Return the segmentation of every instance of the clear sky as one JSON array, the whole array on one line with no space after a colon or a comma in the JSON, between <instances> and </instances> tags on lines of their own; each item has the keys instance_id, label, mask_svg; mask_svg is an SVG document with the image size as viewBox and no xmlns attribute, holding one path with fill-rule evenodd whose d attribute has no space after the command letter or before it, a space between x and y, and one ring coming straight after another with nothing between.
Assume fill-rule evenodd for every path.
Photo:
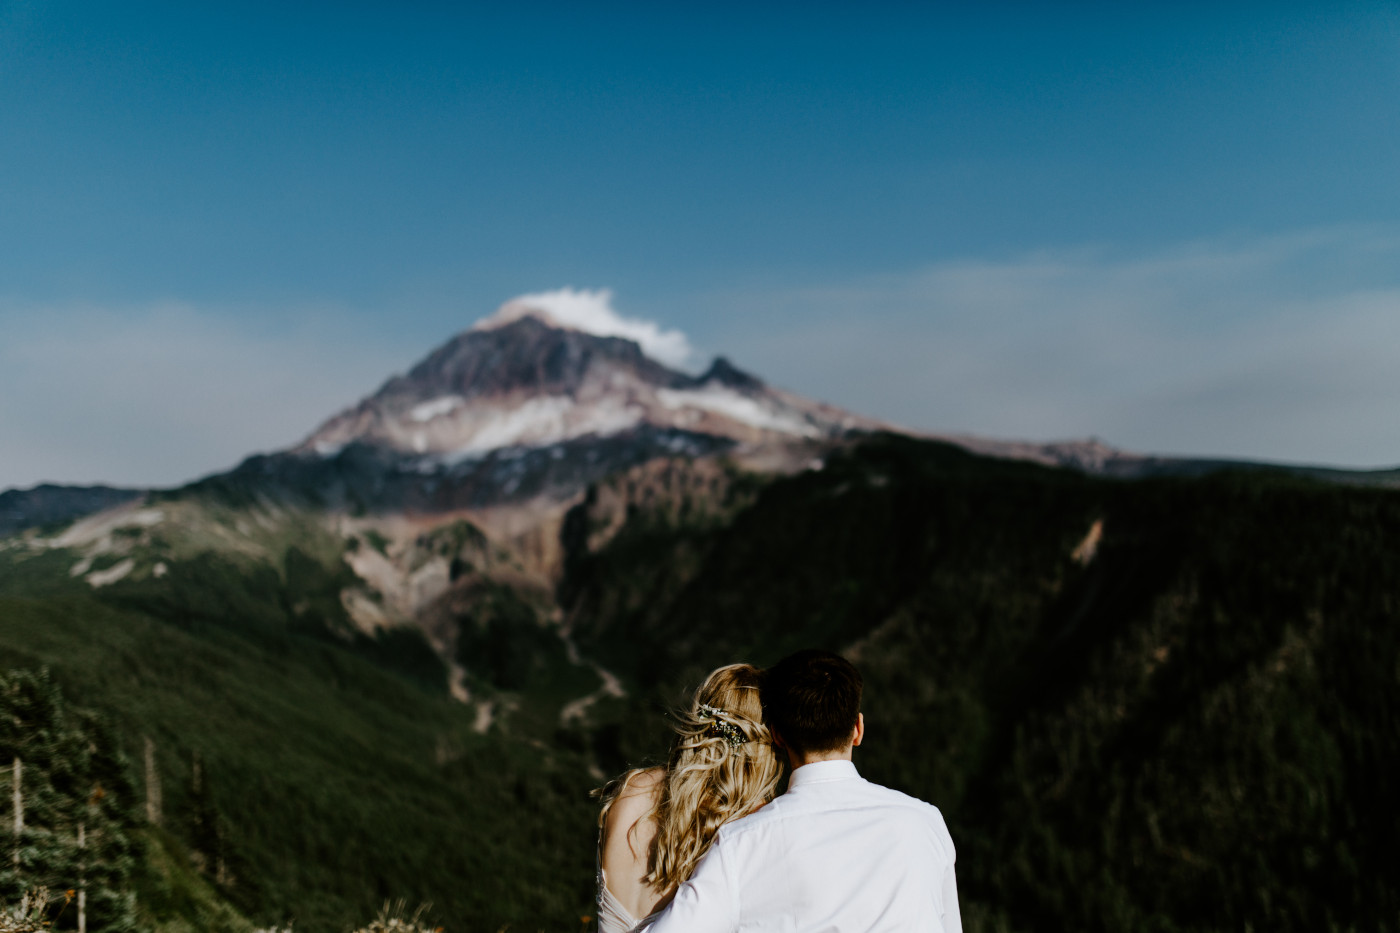
<instances>
[{"instance_id":1,"label":"clear sky","mask_svg":"<svg viewBox=\"0 0 1400 933\"><path fill-rule=\"evenodd\" d=\"M169 484L230 466L249 452L283 447L515 294L568 287L612 289L618 312L685 332L700 357L719 351L780 386L914 427L1030 439L1095 436L1130 450L1369 466L1400 465L1400 18L1396 3L930 4L252 4L0 2L0 488L52 481Z\"/></svg>"}]
</instances>

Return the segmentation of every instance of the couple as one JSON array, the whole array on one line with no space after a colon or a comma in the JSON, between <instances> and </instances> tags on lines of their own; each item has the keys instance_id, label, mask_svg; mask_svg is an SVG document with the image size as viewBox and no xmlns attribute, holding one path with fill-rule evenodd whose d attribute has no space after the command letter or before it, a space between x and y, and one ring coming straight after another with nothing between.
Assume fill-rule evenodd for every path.
<instances>
[{"instance_id":1,"label":"couple","mask_svg":"<svg viewBox=\"0 0 1400 933\"><path fill-rule=\"evenodd\" d=\"M932 805L861 779L850 759L864 737L860 675L847 660L828 652L809 650L790 655L765 672L743 663L715 670L696 693L690 710L682 714L666 767L629 771L606 788L600 822L598 916L600 933L729 933L740 930L825 933L962 933L954 873L954 847L940 812ZM773 798L782 773L780 754L793 768L786 794Z\"/></svg>"}]
</instances>

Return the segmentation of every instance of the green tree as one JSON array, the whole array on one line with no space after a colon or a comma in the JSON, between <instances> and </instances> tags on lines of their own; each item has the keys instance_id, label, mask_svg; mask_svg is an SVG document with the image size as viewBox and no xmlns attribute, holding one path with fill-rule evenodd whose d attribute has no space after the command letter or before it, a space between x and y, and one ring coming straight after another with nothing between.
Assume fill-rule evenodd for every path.
<instances>
[{"instance_id":1,"label":"green tree","mask_svg":"<svg viewBox=\"0 0 1400 933\"><path fill-rule=\"evenodd\" d=\"M15 904L26 889L39 886L80 894L79 904L59 917L60 927L77 927L80 915L90 930L121 931L134 928L134 898L129 884L135 861L131 839L133 791L124 760L109 729L93 714L68 707L47 669L37 673L20 670L0 674L0 773L11 818L5 821L7 857L0 861L0 900Z\"/></svg>"}]
</instances>

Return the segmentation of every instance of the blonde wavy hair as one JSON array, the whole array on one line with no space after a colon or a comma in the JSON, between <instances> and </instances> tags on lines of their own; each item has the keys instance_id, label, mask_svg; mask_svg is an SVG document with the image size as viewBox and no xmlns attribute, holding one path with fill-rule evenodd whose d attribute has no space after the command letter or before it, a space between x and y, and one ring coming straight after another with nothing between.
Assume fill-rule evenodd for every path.
<instances>
[{"instance_id":1,"label":"blonde wavy hair","mask_svg":"<svg viewBox=\"0 0 1400 933\"><path fill-rule=\"evenodd\" d=\"M773 797L781 776L781 764L768 729L763 723L759 691L761 671L750 664L735 664L715 669L695 692L689 709L676 711L676 736L664 771L657 803L632 828L651 818L657 827L649 851L646 884L664 893L685 881L708 849L720 827L757 809ZM631 769L598 792L604 801L599 818L601 828L614 801L644 769Z\"/></svg>"}]
</instances>

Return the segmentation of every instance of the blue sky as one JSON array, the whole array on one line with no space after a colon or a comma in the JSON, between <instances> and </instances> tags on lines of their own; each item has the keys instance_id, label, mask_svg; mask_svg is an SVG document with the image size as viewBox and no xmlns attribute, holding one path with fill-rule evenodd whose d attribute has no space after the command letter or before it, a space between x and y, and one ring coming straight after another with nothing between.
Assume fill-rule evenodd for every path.
<instances>
[{"instance_id":1,"label":"blue sky","mask_svg":"<svg viewBox=\"0 0 1400 933\"><path fill-rule=\"evenodd\" d=\"M1400 156L1400 9L1393 4L1209 4L689 5L190 4L0 3L0 488L45 480L166 485L229 466L248 452L284 446L513 295L569 286L612 289L619 312L685 331L701 353L721 352L785 387L914 427L1036 439L1094 435L1128 449L1368 466L1400 464Z\"/></svg>"}]
</instances>

